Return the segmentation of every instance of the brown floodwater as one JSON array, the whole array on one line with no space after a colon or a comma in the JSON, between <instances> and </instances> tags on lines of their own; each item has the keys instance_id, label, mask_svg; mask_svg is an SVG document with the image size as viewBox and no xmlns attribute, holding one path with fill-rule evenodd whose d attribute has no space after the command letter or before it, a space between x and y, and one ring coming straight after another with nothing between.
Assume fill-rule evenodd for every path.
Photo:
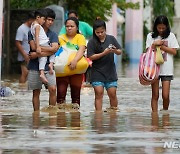
<instances>
[{"instance_id":1,"label":"brown floodwater","mask_svg":"<svg viewBox=\"0 0 180 154\"><path fill-rule=\"evenodd\" d=\"M139 84L138 77L138 66L134 64L117 65L119 79L118 82L118 90L117 92L119 104L119 112L106 112L98 113L94 111L94 92L92 87L83 87L81 93L81 106L79 111L53 112L33 112L31 98L32 100L32 92L27 90L27 85L19 85L17 76L4 79L2 79L1 84L8 86L15 92L14 96L1 98L0 107L0 154L10 153L25 154L54 154L58 153L79 154L91 153L100 154L104 153L123 154L159 154L180 153L180 103L180 61L175 60L175 77L171 85L171 99L169 111L160 111L156 114L152 114L150 104L151 94L151 90L149 86L143 86ZM43 89L41 95L41 109L48 106L48 93L46 89ZM109 101L105 91L103 106L104 111L109 105ZM168 147L164 147L165 142L174 144ZM160 96L159 105L160 110L162 107L162 99ZM70 102L70 94L68 90L67 102Z\"/></svg>"}]
</instances>

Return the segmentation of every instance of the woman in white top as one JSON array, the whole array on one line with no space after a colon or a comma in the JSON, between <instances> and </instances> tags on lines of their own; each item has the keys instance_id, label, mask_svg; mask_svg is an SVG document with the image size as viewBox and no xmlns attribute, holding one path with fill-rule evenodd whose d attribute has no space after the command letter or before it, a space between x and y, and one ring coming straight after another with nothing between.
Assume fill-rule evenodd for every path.
<instances>
[{"instance_id":1,"label":"woman in white top","mask_svg":"<svg viewBox=\"0 0 180 154\"><path fill-rule=\"evenodd\" d=\"M146 44L146 48L150 47L151 46L154 48L156 48L156 46L159 46L162 52L164 60L164 63L160 65L160 72L159 79L161 79L162 85L162 92L163 106L163 110L168 110L170 100L169 96L170 92L170 83L172 79L173 81L173 56L176 55L177 51L176 51L179 46L176 38L174 34L171 32L169 22L166 16L162 15L160 16L158 16L155 20L153 28L153 32L149 33L147 36ZM152 94L151 105L153 113L158 111L159 88L159 80L157 80L151 85L152 89Z\"/></svg>"}]
</instances>

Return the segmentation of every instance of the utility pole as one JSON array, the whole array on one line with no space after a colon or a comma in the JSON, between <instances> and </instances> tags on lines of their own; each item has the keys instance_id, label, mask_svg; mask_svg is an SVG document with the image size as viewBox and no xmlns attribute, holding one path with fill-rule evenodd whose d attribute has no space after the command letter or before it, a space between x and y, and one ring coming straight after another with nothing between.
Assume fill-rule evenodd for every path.
<instances>
[{"instance_id":1,"label":"utility pole","mask_svg":"<svg viewBox=\"0 0 180 154\"><path fill-rule=\"evenodd\" d=\"M4 0L4 29L3 44L3 53L2 55L3 59L2 58L3 64L2 62L3 66L3 70L2 68L3 75L5 75L9 74L10 70L10 61L11 57L10 52L10 0Z\"/></svg>"},{"instance_id":2,"label":"utility pole","mask_svg":"<svg viewBox=\"0 0 180 154\"><path fill-rule=\"evenodd\" d=\"M2 61L1 63L2 57L2 32L3 18L3 1L1 0L0 3L0 88L1 86L1 65Z\"/></svg>"}]
</instances>

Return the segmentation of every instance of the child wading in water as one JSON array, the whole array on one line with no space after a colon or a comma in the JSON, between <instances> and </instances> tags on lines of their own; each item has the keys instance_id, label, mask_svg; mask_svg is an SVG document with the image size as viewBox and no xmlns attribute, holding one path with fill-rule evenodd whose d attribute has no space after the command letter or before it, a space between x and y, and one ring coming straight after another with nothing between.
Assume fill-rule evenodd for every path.
<instances>
[{"instance_id":1,"label":"child wading in water","mask_svg":"<svg viewBox=\"0 0 180 154\"><path fill-rule=\"evenodd\" d=\"M162 52L164 60L164 63L160 65L160 72L159 79L156 81L151 85L152 91L151 107L153 112L157 112L158 110L159 89L159 81L161 78L162 86L162 90L163 106L163 110L168 110L170 101L169 95L170 93L170 84L172 79L173 81L173 56L176 55L177 51L176 51L179 46L176 38L174 34L171 32L169 22L166 16L162 15L160 16L158 16L155 20L153 28L153 32L149 33L147 36L146 44L146 48L150 47L151 45L155 50L157 46L159 46Z\"/></svg>"}]
</instances>

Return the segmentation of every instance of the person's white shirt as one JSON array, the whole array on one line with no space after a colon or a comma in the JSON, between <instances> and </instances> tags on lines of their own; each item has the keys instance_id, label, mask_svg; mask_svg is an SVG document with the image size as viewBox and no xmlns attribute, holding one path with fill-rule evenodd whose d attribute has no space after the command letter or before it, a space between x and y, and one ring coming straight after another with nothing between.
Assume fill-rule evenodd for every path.
<instances>
[{"instance_id":1,"label":"person's white shirt","mask_svg":"<svg viewBox=\"0 0 180 154\"><path fill-rule=\"evenodd\" d=\"M174 73L173 57L173 55L168 53L164 52L166 58L163 64L160 65L160 75L169 76L174 74L173 71ZM168 47L178 49L179 47L178 41L177 40L175 36L171 31L170 34L166 39L163 39L165 41L167 41ZM146 49L152 45L155 40L163 40L162 39L159 35L157 38L152 38L152 33L149 33L147 36L146 45Z\"/></svg>"},{"instance_id":2,"label":"person's white shirt","mask_svg":"<svg viewBox=\"0 0 180 154\"><path fill-rule=\"evenodd\" d=\"M40 24L36 24L32 23L31 28L31 32L33 36L34 41L35 39L35 30L36 26L40 26L39 37L39 44L43 46L43 45L48 43L49 41L49 39L46 34L43 28Z\"/></svg>"}]
</instances>

